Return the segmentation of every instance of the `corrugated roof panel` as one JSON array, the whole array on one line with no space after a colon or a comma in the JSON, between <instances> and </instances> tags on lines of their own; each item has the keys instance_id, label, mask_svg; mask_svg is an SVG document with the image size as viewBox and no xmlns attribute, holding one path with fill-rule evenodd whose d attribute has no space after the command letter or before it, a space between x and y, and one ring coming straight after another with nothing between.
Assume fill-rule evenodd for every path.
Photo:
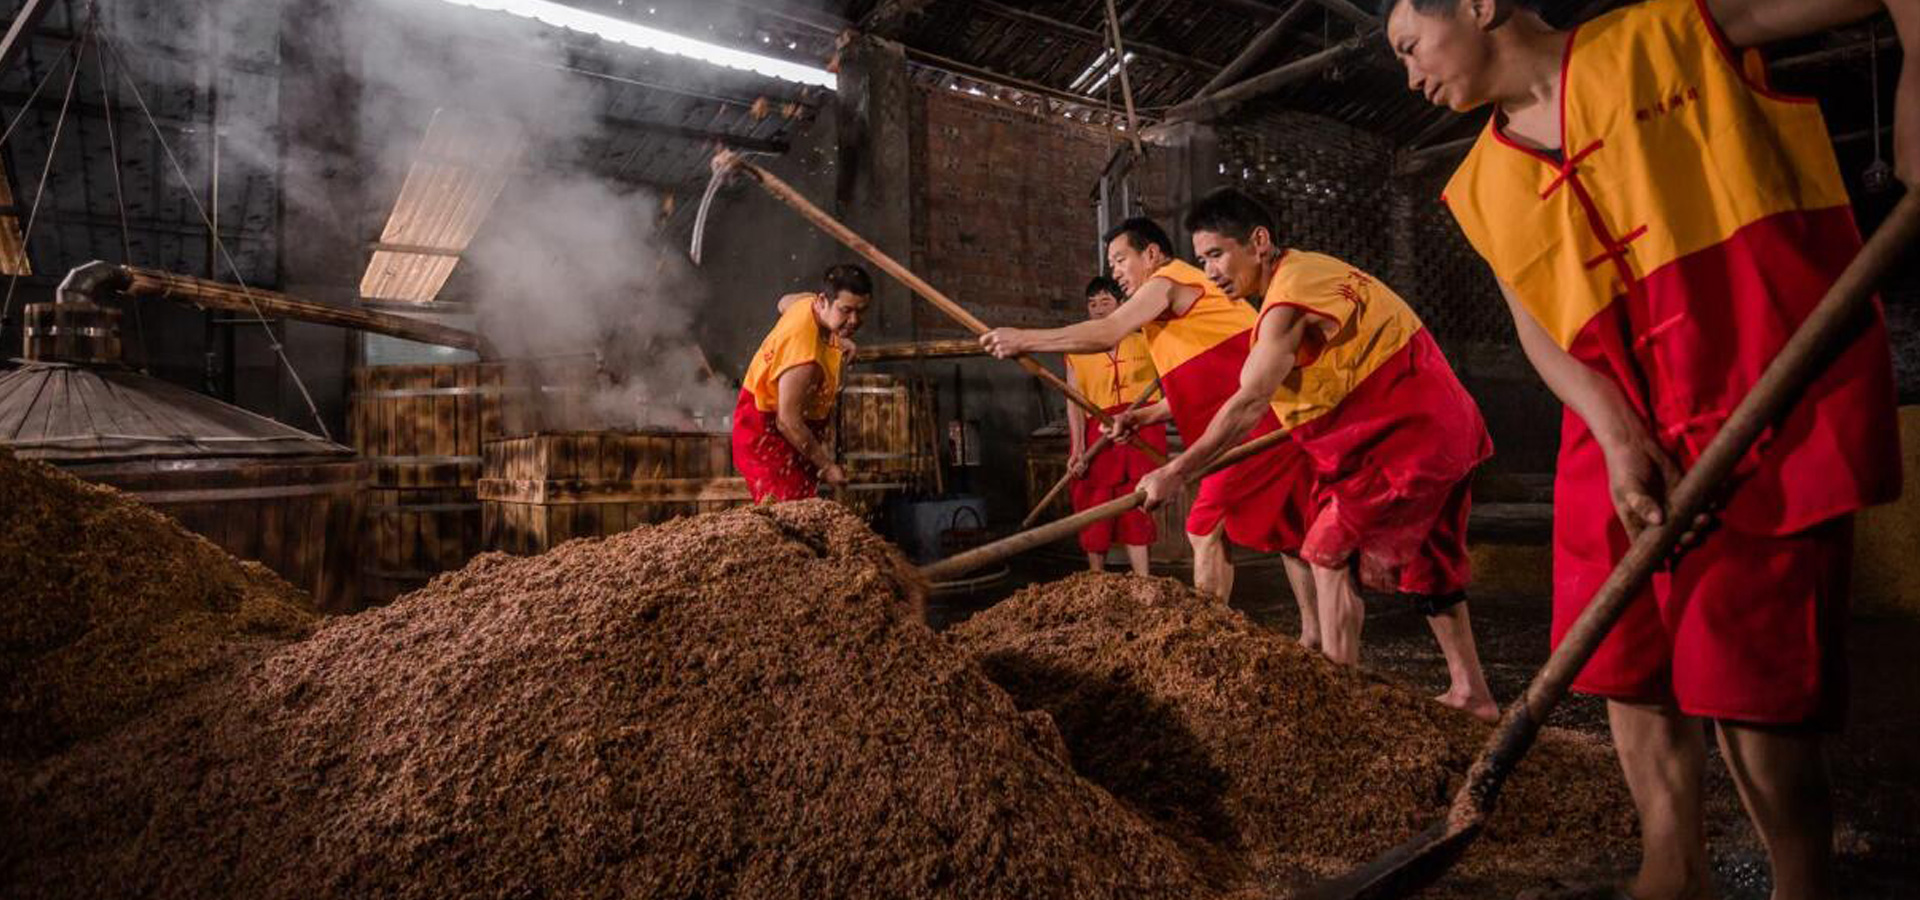
<instances>
[{"instance_id":1,"label":"corrugated roof panel","mask_svg":"<svg viewBox=\"0 0 1920 900\"><path fill-rule=\"evenodd\" d=\"M362 281L360 292L364 298L408 302L429 302L435 299L493 206L524 149L525 138L518 124L508 120L440 110L431 120Z\"/></svg>"}]
</instances>

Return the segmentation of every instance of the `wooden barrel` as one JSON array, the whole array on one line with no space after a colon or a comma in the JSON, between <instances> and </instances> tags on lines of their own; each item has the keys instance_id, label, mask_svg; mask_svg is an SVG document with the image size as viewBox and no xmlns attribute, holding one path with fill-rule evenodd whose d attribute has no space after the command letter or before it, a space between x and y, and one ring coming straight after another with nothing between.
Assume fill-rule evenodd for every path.
<instances>
[{"instance_id":1,"label":"wooden barrel","mask_svg":"<svg viewBox=\"0 0 1920 900\"><path fill-rule=\"evenodd\" d=\"M157 508L239 558L258 561L310 594L318 610L342 614L360 609L359 587L352 576L362 534L360 498L366 471L363 463L353 458L318 456L269 459L132 460L96 463L57 462L62 469L87 480L116 487Z\"/></svg>"},{"instance_id":2,"label":"wooden barrel","mask_svg":"<svg viewBox=\"0 0 1920 900\"><path fill-rule=\"evenodd\" d=\"M369 603L383 603L420 586L437 573L460 567L481 549L480 505L472 490L480 477L483 441L518 426L524 404L510 396L503 368L490 364L462 364L365 367L354 370L349 416L352 445L366 458L371 471L366 509L372 544L362 556L363 591Z\"/></svg>"},{"instance_id":3,"label":"wooden barrel","mask_svg":"<svg viewBox=\"0 0 1920 900\"><path fill-rule=\"evenodd\" d=\"M660 523L679 516L731 508L752 502L744 480L733 470L729 437L726 433L642 431L574 431L541 433L486 442L484 449L484 474L476 490L483 509L483 544L489 549L525 555L540 553L573 538L613 535L639 525Z\"/></svg>"},{"instance_id":4,"label":"wooden barrel","mask_svg":"<svg viewBox=\"0 0 1920 900\"><path fill-rule=\"evenodd\" d=\"M845 501L855 509L872 513L890 497L926 494L937 489L933 393L924 379L872 373L854 373L844 376L835 413L833 440L836 456L850 478Z\"/></svg>"},{"instance_id":5,"label":"wooden barrel","mask_svg":"<svg viewBox=\"0 0 1920 900\"><path fill-rule=\"evenodd\" d=\"M349 420L353 446L369 461L371 473L366 510L375 545L362 557L366 599L377 604L420 586L437 573L458 568L484 548L481 504L474 490L483 468L482 449L487 440L530 433L543 427L574 426L587 418L586 398L594 377L590 367L494 363L362 367L354 371Z\"/></svg>"},{"instance_id":6,"label":"wooden barrel","mask_svg":"<svg viewBox=\"0 0 1920 900\"><path fill-rule=\"evenodd\" d=\"M1054 424L1036 430L1028 439L1026 457L1027 504L1030 510L1066 471L1067 451L1067 433L1064 425ZM1186 518L1191 507L1191 490L1187 490L1174 501L1163 505L1151 514L1156 525L1156 538L1149 551L1151 561L1168 565L1184 564L1191 561L1192 553L1185 529ZM1041 517L1041 523L1071 514L1070 490L1063 490ZM1178 434L1169 433L1169 450L1177 452L1181 446ZM1080 552L1076 545L1073 552Z\"/></svg>"}]
</instances>

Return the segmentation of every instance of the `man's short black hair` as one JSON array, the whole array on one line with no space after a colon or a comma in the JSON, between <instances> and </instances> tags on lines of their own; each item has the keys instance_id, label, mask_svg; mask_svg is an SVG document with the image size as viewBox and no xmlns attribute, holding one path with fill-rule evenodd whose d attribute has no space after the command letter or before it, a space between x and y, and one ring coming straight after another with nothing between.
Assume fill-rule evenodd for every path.
<instances>
[{"instance_id":1,"label":"man's short black hair","mask_svg":"<svg viewBox=\"0 0 1920 900\"><path fill-rule=\"evenodd\" d=\"M1128 236L1128 244L1136 251L1144 251L1150 246L1159 246L1164 254L1170 258L1174 257L1175 253L1171 237L1156 223L1147 217L1133 217L1124 221L1107 232L1102 239L1103 245L1110 245L1113 240L1123 235Z\"/></svg>"},{"instance_id":2,"label":"man's short black hair","mask_svg":"<svg viewBox=\"0 0 1920 900\"><path fill-rule=\"evenodd\" d=\"M1257 228L1265 228L1276 245L1281 242L1273 216L1265 206L1247 193L1232 187L1221 187L1209 193L1196 203L1185 216L1183 224L1189 233L1205 231L1215 233L1242 243L1249 243L1252 232Z\"/></svg>"},{"instance_id":3,"label":"man's short black hair","mask_svg":"<svg viewBox=\"0 0 1920 900\"><path fill-rule=\"evenodd\" d=\"M872 279L866 270L859 265L842 263L829 266L823 275L824 292L829 301L836 299L841 291L862 297L871 297L873 292Z\"/></svg>"},{"instance_id":4,"label":"man's short black hair","mask_svg":"<svg viewBox=\"0 0 1920 900\"><path fill-rule=\"evenodd\" d=\"M1402 2L1412 2L1417 11L1430 14L1452 7L1454 0L1378 0L1377 6L1379 19L1384 23Z\"/></svg>"},{"instance_id":5,"label":"man's short black hair","mask_svg":"<svg viewBox=\"0 0 1920 900\"><path fill-rule=\"evenodd\" d=\"M1410 3L1419 12L1430 15L1449 15L1456 4L1458 0L1378 0L1377 7L1380 20L1384 22L1402 2ZM1528 9L1540 12L1542 5L1538 0L1514 0L1513 7Z\"/></svg>"},{"instance_id":6,"label":"man's short black hair","mask_svg":"<svg viewBox=\"0 0 1920 900\"><path fill-rule=\"evenodd\" d=\"M1086 299L1090 300L1097 295L1103 293L1109 294L1117 300L1125 300L1127 296L1124 290L1115 279L1103 275L1093 277L1086 285L1084 294Z\"/></svg>"}]
</instances>

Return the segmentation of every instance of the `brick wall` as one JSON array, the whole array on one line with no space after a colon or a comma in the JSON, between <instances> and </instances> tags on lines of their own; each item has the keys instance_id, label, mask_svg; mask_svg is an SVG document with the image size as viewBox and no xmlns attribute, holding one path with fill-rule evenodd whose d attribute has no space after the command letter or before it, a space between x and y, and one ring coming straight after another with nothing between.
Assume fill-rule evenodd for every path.
<instances>
[{"instance_id":1,"label":"brick wall","mask_svg":"<svg viewBox=\"0 0 1920 900\"><path fill-rule=\"evenodd\" d=\"M1392 230L1388 225L1391 202L1391 145L1380 137L1328 120L1308 115L1280 113L1221 129L1219 139L1222 162L1221 183L1241 188L1262 200L1274 215L1281 231L1275 238L1283 245L1329 253L1387 279L1394 251Z\"/></svg>"},{"instance_id":2,"label":"brick wall","mask_svg":"<svg viewBox=\"0 0 1920 900\"><path fill-rule=\"evenodd\" d=\"M912 159L913 269L990 324L1020 327L1055 327L1083 318L1082 288L1100 267L1095 187L1113 146L1104 131L944 89L921 87L915 92ZM962 333L925 305L915 307L915 326L922 339ZM1150 170L1144 180L1150 195L1165 180Z\"/></svg>"}]
</instances>

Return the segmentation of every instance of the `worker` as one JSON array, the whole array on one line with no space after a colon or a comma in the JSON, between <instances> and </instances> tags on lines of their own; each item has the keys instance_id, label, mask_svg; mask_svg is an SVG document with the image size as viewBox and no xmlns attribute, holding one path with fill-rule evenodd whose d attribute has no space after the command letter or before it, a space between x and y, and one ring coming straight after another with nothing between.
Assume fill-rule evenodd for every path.
<instances>
[{"instance_id":1,"label":"worker","mask_svg":"<svg viewBox=\"0 0 1920 900\"><path fill-rule=\"evenodd\" d=\"M1426 616L1446 659L1451 685L1437 700L1491 722L1498 713L1478 658L1465 599L1469 570L1466 536L1471 474L1493 451L1482 416L1417 315L1390 288L1334 256L1280 247L1274 219L1257 199L1225 187L1199 200L1184 221L1208 275L1237 299L1261 303L1235 391L1183 454L1141 480L1149 508L1163 502L1270 416L1276 417L1313 465L1314 512L1299 555L1312 566L1323 651L1335 663L1358 664L1364 611L1355 575L1369 587L1406 597Z\"/></svg>"},{"instance_id":2,"label":"worker","mask_svg":"<svg viewBox=\"0 0 1920 900\"><path fill-rule=\"evenodd\" d=\"M1457 112L1492 106L1494 113L1443 194L1464 235L1496 274L1526 356L1565 406L1555 491L1553 636L1558 642L1640 531L1665 521L1667 495L1862 245L1819 106L1769 88L1755 45L1820 32L1882 10L1880 0L1649 0L1561 32L1512 0L1385 0L1386 35L1414 90ZM1745 808L1770 857L1775 900L1833 898L1832 811L1821 736L1838 724L1845 699L1845 626L1854 512L1898 495L1900 472L1889 342L1878 310L1863 332L1742 462L1717 518L1683 523L1692 543L1627 611L1573 685L1606 699L1615 747L1640 818L1643 860L1629 884L1595 886L1586 895L1654 900L1711 895L1701 787L1706 755L1701 720L1711 720ZM1920 106L1909 61L1896 105L1901 177L1914 179ZM1911 62L1920 30L1920 3L1886 2Z\"/></svg>"},{"instance_id":3,"label":"worker","mask_svg":"<svg viewBox=\"0 0 1920 900\"><path fill-rule=\"evenodd\" d=\"M847 343L859 328L874 290L869 274L858 265L836 264L825 270L818 293L783 296L777 323L757 349L746 373L736 406L732 439L733 459L756 503L812 498L821 480L838 487L848 481L824 436L837 396Z\"/></svg>"},{"instance_id":4,"label":"worker","mask_svg":"<svg viewBox=\"0 0 1920 900\"><path fill-rule=\"evenodd\" d=\"M1229 299L1200 269L1175 257L1170 237L1150 218L1129 218L1103 236L1113 277L1128 293L1128 300L1109 316L1051 330L994 329L981 336L982 347L1000 359L1033 352L1091 353L1111 350L1136 331L1144 332L1165 398L1114 418L1116 437L1171 419L1182 434L1197 437L1235 389L1255 317L1251 306ZM1320 640L1310 572L1297 558L1310 508L1311 471L1299 449L1289 443L1273 448L1201 480L1185 524L1194 557L1193 577L1196 588L1225 600L1231 595L1234 574L1227 541L1255 550L1288 554L1284 564L1302 615L1301 643L1318 648ZM1253 429L1256 436L1278 428L1278 419L1269 414Z\"/></svg>"},{"instance_id":5,"label":"worker","mask_svg":"<svg viewBox=\"0 0 1920 900\"><path fill-rule=\"evenodd\" d=\"M1088 453L1100 430L1086 428L1086 415L1076 404L1067 403L1070 453L1067 466L1074 479L1069 496L1076 513L1132 493L1139 477L1154 467L1154 460L1136 448L1143 442L1165 455L1168 446L1165 425L1150 426L1133 433L1133 444L1113 444L1094 456ZM1074 388L1110 415L1120 415L1144 393L1153 390L1157 377L1145 338L1135 331L1110 350L1088 354L1068 354L1065 358ZM1134 575L1149 575L1149 549L1156 536L1153 521L1143 510L1136 509L1089 525L1080 532L1079 542L1087 557L1090 571L1103 571L1106 557L1116 537L1124 547ZM1121 306L1126 292L1107 276L1096 276L1085 288L1089 321L1106 318Z\"/></svg>"}]
</instances>

